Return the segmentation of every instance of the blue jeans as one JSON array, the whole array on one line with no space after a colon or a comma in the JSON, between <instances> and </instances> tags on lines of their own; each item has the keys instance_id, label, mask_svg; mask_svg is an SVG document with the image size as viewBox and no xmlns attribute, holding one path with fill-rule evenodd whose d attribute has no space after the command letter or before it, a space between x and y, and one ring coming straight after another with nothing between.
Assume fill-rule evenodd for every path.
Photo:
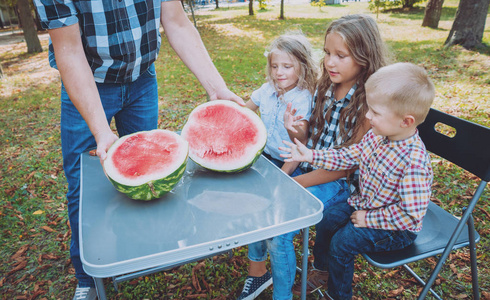
<instances>
[{"instance_id":1,"label":"blue jeans","mask_svg":"<svg viewBox=\"0 0 490 300\"><path fill-rule=\"evenodd\" d=\"M71 229L70 255L80 287L94 287L93 279L84 272L80 258L79 237L79 207L80 185L80 154L96 146L95 140L86 123L70 100L63 84L61 90L61 138L64 170L68 184L67 198L68 202L68 212ZM113 117L120 137L137 131L156 129L158 124L158 95L155 69L153 64L149 70L134 82L125 84L97 84L98 91L109 124Z\"/></svg>"},{"instance_id":2,"label":"blue jeans","mask_svg":"<svg viewBox=\"0 0 490 300\"><path fill-rule=\"evenodd\" d=\"M317 234L316 239L317 243L321 238L326 245L326 249L322 254L326 259L329 273L328 286L328 294L335 299L352 299L352 282L354 270L354 261L357 255L361 253L372 252L389 251L403 248L411 244L415 239L417 235L409 231L400 231L366 228L356 228L350 220L350 216L356 210L345 201L334 206L325 211L323 220L316 225Z\"/></svg>"},{"instance_id":3,"label":"blue jeans","mask_svg":"<svg viewBox=\"0 0 490 300\"><path fill-rule=\"evenodd\" d=\"M277 159L272 158L271 156L264 151L264 152L261 154L265 157L275 165L279 168L281 168L283 166L284 162L285 161L281 161Z\"/></svg>"},{"instance_id":4,"label":"blue jeans","mask_svg":"<svg viewBox=\"0 0 490 300\"><path fill-rule=\"evenodd\" d=\"M248 249L248 256L251 261L264 261L267 257L267 251L269 252L271 263L273 282L273 300L293 299L292 290L296 272L296 255L294 250L293 239L295 235L299 233L299 230L251 244ZM338 203L345 202L350 195L350 190L346 180L339 180L306 188L324 204L324 212L329 207ZM294 177L304 173L298 168L291 176Z\"/></svg>"}]
</instances>

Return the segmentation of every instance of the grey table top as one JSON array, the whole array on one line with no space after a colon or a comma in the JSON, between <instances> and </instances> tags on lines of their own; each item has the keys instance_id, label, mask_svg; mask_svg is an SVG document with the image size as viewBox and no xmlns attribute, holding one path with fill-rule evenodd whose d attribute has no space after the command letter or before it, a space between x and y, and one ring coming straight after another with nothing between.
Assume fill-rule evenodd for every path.
<instances>
[{"instance_id":1,"label":"grey table top","mask_svg":"<svg viewBox=\"0 0 490 300\"><path fill-rule=\"evenodd\" d=\"M175 188L161 198L147 202L133 200L116 190L105 176L98 158L85 153L82 155L81 172L80 229L81 258L85 271L91 276L101 278L116 276L149 268L173 264L210 255L313 225L321 220L323 208L322 203L266 159L262 155L252 168L242 172L233 174L218 173L206 170L189 160L185 174Z\"/></svg>"}]
</instances>

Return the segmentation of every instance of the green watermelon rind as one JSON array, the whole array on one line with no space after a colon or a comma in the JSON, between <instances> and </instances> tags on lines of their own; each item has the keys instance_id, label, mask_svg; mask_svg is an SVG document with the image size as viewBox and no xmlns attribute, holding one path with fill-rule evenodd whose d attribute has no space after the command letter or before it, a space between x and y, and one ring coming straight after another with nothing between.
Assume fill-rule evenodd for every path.
<instances>
[{"instance_id":1,"label":"green watermelon rind","mask_svg":"<svg viewBox=\"0 0 490 300\"><path fill-rule=\"evenodd\" d=\"M186 167L187 163L187 156L182 165L176 170L168 176L164 178L147 182L138 186L130 186L118 183L108 176L109 179L116 189L117 190L125 194L129 197L136 200L140 200L147 201L159 198L170 191L175 187L182 177L185 172Z\"/></svg>"}]
</instances>

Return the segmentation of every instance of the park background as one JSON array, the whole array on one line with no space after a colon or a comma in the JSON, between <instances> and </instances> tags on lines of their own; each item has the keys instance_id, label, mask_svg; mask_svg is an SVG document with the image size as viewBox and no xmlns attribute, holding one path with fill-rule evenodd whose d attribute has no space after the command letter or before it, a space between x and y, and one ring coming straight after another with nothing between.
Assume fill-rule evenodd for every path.
<instances>
[{"instance_id":1,"label":"park background","mask_svg":"<svg viewBox=\"0 0 490 300\"><path fill-rule=\"evenodd\" d=\"M68 252L69 236L65 199L66 185L62 167L59 126L60 105L59 100L60 85L58 72L48 66L48 37L46 32L37 31L43 52L29 53L21 29L7 28L0 31L0 58L2 73L0 86L0 299L71 299L76 283ZM220 8L216 9L214 3L186 7L190 18L196 25L213 60L231 89L246 101L252 92L265 82L266 47L275 37L289 30L301 30L311 41L318 53L322 50L325 30L331 21L343 15L355 13L367 13L377 20L381 33L391 51L392 61L408 61L424 67L436 85L437 93L433 107L448 113L490 127L490 58L490 34L488 12L482 46L469 50L460 46L444 47L459 4L457 0L445 0L437 29L422 26L426 2L418 3L411 8L396 8L377 11L368 9L371 2L343 2L333 5L315 6L304 0L285 0L282 20L280 19L280 2L265 2L265 8L254 3L254 15L250 17L248 3L220 2ZM233 256L222 255L182 266L171 270L121 283L117 292L108 279L106 287L110 299L234 299L240 293L247 271L246 247L233 249ZM159 128L179 131L193 107L206 101L206 93L163 38L161 50L156 65L159 89ZM383 270L373 268L360 257L356 263L354 282L354 299L414 299L421 288L402 268ZM444 161L434 162L435 177L433 201L452 211L459 211L471 196L467 191L475 188L476 178ZM444 295L444 299L471 299L471 279L469 269L469 254L466 249L453 252L433 288ZM480 290L483 299L490 299L490 218L489 193L488 188L474 212L476 227L482 238L477 247ZM418 272L427 273L435 264L435 258L410 265ZM271 299L272 291L269 287L258 299ZM307 299L318 299L315 294Z\"/></svg>"}]
</instances>

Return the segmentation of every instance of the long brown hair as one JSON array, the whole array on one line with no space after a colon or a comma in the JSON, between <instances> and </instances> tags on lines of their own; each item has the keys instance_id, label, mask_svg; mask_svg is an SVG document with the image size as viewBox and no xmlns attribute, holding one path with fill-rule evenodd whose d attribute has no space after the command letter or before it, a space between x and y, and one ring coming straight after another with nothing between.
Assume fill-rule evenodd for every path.
<instances>
[{"instance_id":1,"label":"long brown hair","mask_svg":"<svg viewBox=\"0 0 490 300\"><path fill-rule=\"evenodd\" d=\"M339 122L342 146L346 146L353 143L351 137L357 136L363 124L367 110L365 87L364 85L370 75L387 64L387 52L386 47L382 39L377 25L374 19L367 15L359 14L354 14L341 17L331 23L326 32L325 37L331 33L336 33L340 35L353 58L356 63L361 66L361 70L357 77L357 88L350 101L349 105L341 111ZM324 96L332 83L322 60L322 73L317 86L317 93L315 105L310 121L310 125L314 133L312 137L313 145L317 144L325 125L324 105L328 99ZM353 131L351 135L348 135L349 131ZM351 122L355 117L355 123Z\"/></svg>"}]
</instances>

